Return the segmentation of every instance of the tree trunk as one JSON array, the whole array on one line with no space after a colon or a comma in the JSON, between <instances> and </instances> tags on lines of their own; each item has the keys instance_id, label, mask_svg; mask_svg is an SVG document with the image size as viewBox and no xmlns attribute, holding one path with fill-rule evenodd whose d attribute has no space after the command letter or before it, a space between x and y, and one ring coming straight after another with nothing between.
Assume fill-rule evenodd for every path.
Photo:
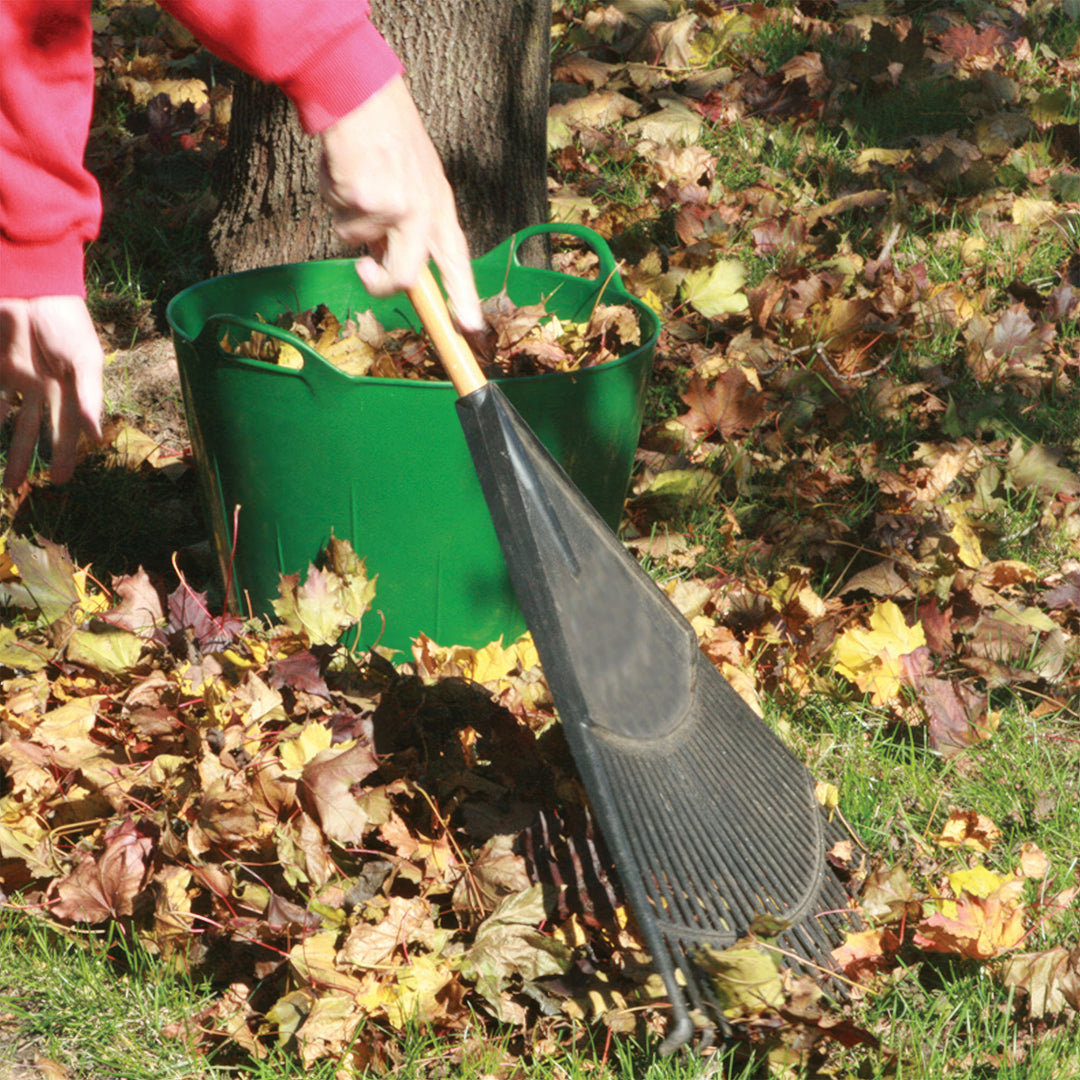
<instances>
[{"instance_id":1,"label":"tree trunk","mask_svg":"<svg viewBox=\"0 0 1080 1080\"><path fill-rule=\"evenodd\" d=\"M326 258L346 254L346 249L332 229L331 218L319 195L319 150L317 141L304 133L292 106L278 88L244 75L235 86L227 147L219 174L221 203L210 228L210 246L216 269L221 273L233 273L262 266Z\"/></svg>"},{"instance_id":2,"label":"tree trunk","mask_svg":"<svg viewBox=\"0 0 1080 1080\"><path fill-rule=\"evenodd\" d=\"M373 0L373 18L406 65L412 92L456 193L459 214L474 256L485 252L522 227L547 220L546 167L546 117L549 83L550 0ZM333 231L318 194L318 141L303 135L294 111L278 90L244 76L235 91L229 139L219 185L221 204L211 228L210 243L217 271L230 272L278 263L324 258L346 253ZM543 258L542 251L532 251L533 262Z\"/></svg>"},{"instance_id":3,"label":"tree trunk","mask_svg":"<svg viewBox=\"0 0 1080 1080\"><path fill-rule=\"evenodd\" d=\"M424 122L441 155L458 202L459 215L474 254L485 253L521 227L547 220L546 153L546 122L550 75L551 0L373 0L374 19L408 69L410 83Z\"/></svg>"}]
</instances>

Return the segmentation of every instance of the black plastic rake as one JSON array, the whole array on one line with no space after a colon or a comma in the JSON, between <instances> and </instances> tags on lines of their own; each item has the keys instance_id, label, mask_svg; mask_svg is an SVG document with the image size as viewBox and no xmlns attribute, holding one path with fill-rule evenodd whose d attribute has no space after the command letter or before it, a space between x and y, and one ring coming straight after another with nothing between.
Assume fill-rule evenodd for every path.
<instances>
[{"instance_id":1,"label":"black plastic rake","mask_svg":"<svg viewBox=\"0 0 1080 1080\"><path fill-rule=\"evenodd\" d=\"M692 627L622 545L493 383L486 382L467 344L453 328L437 285L428 273L409 295L460 396L456 406L521 608L533 637L573 756L641 932L671 999L674 1022L661 1049L668 1052L691 1039L696 1027L690 1011L721 1013L708 978L693 959L703 945L721 950L735 943L764 917L785 927L778 946L807 965L828 971L849 900L825 857L831 830L815 797L814 778L701 653Z\"/></svg>"}]
</instances>

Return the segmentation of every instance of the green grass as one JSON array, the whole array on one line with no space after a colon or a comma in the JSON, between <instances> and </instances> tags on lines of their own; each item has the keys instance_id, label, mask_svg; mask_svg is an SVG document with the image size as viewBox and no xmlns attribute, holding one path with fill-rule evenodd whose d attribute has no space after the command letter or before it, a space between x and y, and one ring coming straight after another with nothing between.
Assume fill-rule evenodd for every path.
<instances>
[{"instance_id":1,"label":"green grass","mask_svg":"<svg viewBox=\"0 0 1080 1080\"><path fill-rule=\"evenodd\" d=\"M180 1021L210 999L209 990L177 979L114 931L101 940L78 943L58 937L41 920L0 908L0 1072L9 1075L16 1046L32 1047L34 1056L52 1060L72 1075L100 1080L211 1080L224 1074L201 1058L190 1040L164 1038L162 1028Z\"/></svg>"},{"instance_id":2,"label":"green grass","mask_svg":"<svg viewBox=\"0 0 1080 1080\"><path fill-rule=\"evenodd\" d=\"M1001 383L979 384L967 369L964 331L946 323L903 335L867 361L874 365L896 350L879 374L898 383L918 382L939 368L946 382L934 389L950 411L930 415L909 402L887 416L875 406L875 381L829 379L806 351L787 357L791 381L770 387L778 407L777 420L706 462L718 485L713 495L635 507L645 526L661 522L705 545L697 572L775 575L806 555L813 586L823 597L852 570L877 515L897 510L852 461L856 447L872 445L880 469L911 465L917 443L960 439L1060 446L1074 471L1080 458L1080 407L1075 389L1050 388L1030 398ZM782 270L795 282L816 274L829 245L870 259L889 233L878 208L823 223L792 258L755 253L750 225L769 213L798 214L861 185L889 190L889 211L903 228L893 253L900 272L924 262L932 286L961 282L964 293L994 315L1011 302L1006 289L1016 279L1045 292L1059 281L1080 246L1075 222L1040 228L1019 243L1007 229L994 232L952 188L922 202L905 194L900 171L856 179L849 170L861 149L971 126L958 80L926 76L895 87L862 79L835 116L783 118L754 115L707 127L701 143L718 158L715 202L738 206L742 194L765 180L777 196L710 241L716 254L743 259L750 288ZM1001 721L992 738L947 760L928 748L925 729L901 723L828 672L828 654L819 657L828 693L767 700L769 718L785 721L796 750L820 778L838 784L843 812L871 851L896 866L915 867L954 804L990 815L1005 834L986 861L1004 872L1015 866L1020 843L1034 841L1051 857L1054 890L1076 881L1080 848L1080 753L1075 706L1037 718L1038 695L995 690L991 704ZM115 937L108 944L119 965L98 951L66 942L25 916L3 911L0 924L0 1033L14 1031L79 1076L96 1080L337 1079L338 1062L327 1059L305 1072L291 1043L276 1048L262 1061L209 1062L160 1034L162 1025L190 1013L206 995ZM981 967L920 956L854 1011L856 1022L880 1036L885 1050L834 1052L829 1072L791 1071L790 1080L1059 1080L1080 1075L1080 1041L1075 1022L1048 1033L1021 1019L1020 1003ZM207 190L197 160L180 155L130 176L89 259L92 310L125 343L151 330L164 298L207 272L200 219L183 211ZM403 1038L393 1077L529 1078L539 1080L758 1080L767 1070L728 1051L703 1062L690 1054L661 1061L654 1042L582 1036L576 1048L556 1055L526 1054L515 1067L505 1062L520 1044L416 1031ZM172 551L186 541L168 533L153 508L173 491L166 482L90 465L63 491L36 491L22 511L19 530L65 540L77 562L93 561L97 575L128 572L141 563L164 569ZM1076 538L1041 526L1045 500L1002 479L993 487L994 508L976 517L984 550L993 559L1021 559L1046 574L1075 554ZM657 189L648 169L623 151L587 151L590 191L605 210L647 208ZM739 48L755 54L761 71L772 72L809 47L820 48L828 64L860 62L851 47L810 41L787 17L790 4L770 3L777 11ZM670 210L631 224L612 240L619 253L677 247ZM787 483L806 463L793 452L797 444L847 477L814 505ZM671 365L650 384L647 425L682 414L685 379ZM1080 15L1036 5L1045 45L1062 56L1078 48ZM822 523L851 529L850 538L824 534L841 556L800 549L799 531ZM1071 913L1031 940L1032 949L1077 942L1080 914ZM1080 328L1076 319L1059 325L1056 347L1075 356ZM1024 160L1002 170L1002 188L1026 189ZM749 541L731 550L725 510L734 513ZM987 241L983 251L964 260L960 242L974 235ZM722 352L735 329L727 326L701 345ZM736 478L734 451L756 455L751 471ZM918 21L937 5L920 2L901 6ZM774 334L789 349L801 327L784 326ZM1047 147L1036 140L1023 154L1041 162ZM585 11L592 0L566 0L568 10ZM972 18L983 4L950 5ZM1034 63L1015 75L1040 79Z\"/></svg>"},{"instance_id":3,"label":"green grass","mask_svg":"<svg viewBox=\"0 0 1080 1080\"><path fill-rule=\"evenodd\" d=\"M292 1045L274 1046L261 1060L218 1061L195 1048L190 1036L166 1037L162 1030L169 1024L184 1032L184 1022L215 998L212 986L193 984L114 931L78 942L56 935L41 918L0 907L0 1076L7 1077L19 1060L45 1058L82 1080L341 1080L342 1059L324 1058L305 1070ZM617 1039L607 1045L582 1034L574 1048L556 1053L532 1052L513 1075L526 1075L535 1080L693 1080L709 1075L735 1080L753 1080L761 1075L760 1065L735 1048L715 1052L705 1059L689 1053L661 1059L658 1040ZM485 1080L506 1074L511 1039L486 1038L478 1026L477 1033L452 1040L415 1028L404 1035L390 1074L399 1080ZM382 1070L350 1071L356 1080L385 1074ZM359 1044L369 1036L362 1027L354 1038Z\"/></svg>"},{"instance_id":4,"label":"green grass","mask_svg":"<svg viewBox=\"0 0 1080 1080\"><path fill-rule=\"evenodd\" d=\"M795 57L807 51L812 45L809 35L794 25L793 20L784 14L776 18L767 20L750 35L746 43L746 51L758 59L766 71L771 72L778 69Z\"/></svg>"}]
</instances>

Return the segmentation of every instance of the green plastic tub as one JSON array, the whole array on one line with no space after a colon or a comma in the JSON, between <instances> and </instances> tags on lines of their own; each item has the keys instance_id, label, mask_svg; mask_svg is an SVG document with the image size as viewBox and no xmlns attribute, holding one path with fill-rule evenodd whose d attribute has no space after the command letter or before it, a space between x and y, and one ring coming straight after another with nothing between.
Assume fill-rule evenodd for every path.
<instances>
[{"instance_id":1,"label":"green plastic tub","mask_svg":"<svg viewBox=\"0 0 1080 1080\"><path fill-rule=\"evenodd\" d=\"M178 294L168 306L194 454L224 579L232 582L231 602L240 612L271 613L281 574L303 573L333 536L349 540L377 579L374 609L364 617L357 645L379 644L405 652L421 631L442 644L481 646L502 636L507 643L525 629L456 414L451 383L346 376L294 336L262 324L258 329L290 341L304 355L303 369L293 370L233 355L219 344L227 331L231 342L246 338L258 318L271 322L281 313L326 304L339 319L369 308L387 328L419 325L406 297L374 298L363 288L350 258L267 268L205 281ZM579 225L541 225L523 231L472 264L481 297L495 296L504 287L519 306L543 300L558 317L584 320L597 302L631 304L639 314L642 343L629 356L576 373L501 380L503 391L610 525L618 525L642 421L644 395L659 326L655 313L624 290L610 249L599 235ZM596 281L520 265L513 252L528 237L546 231L583 237L600 258Z\"/></svg>"}]
</instances>

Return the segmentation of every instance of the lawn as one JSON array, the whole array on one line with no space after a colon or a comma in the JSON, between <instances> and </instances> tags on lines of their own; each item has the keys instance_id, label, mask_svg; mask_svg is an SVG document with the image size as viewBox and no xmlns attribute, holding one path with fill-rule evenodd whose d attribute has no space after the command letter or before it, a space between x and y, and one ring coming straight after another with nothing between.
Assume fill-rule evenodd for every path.
<instances>
[{"instance_id":1,"label":"lawn","mask_svg":"<svg viewBox=\"0 0 1080 1080\"><path fill-rule=\"evenodd\" d=\"M1016 1078L1080 1077L1080 814L1080 94L1080 10L1075 3L591 3L555 3L549 173L552 220L588 225L610 244L626 287L662 321L620 536L691 623L707 657L812 772L833 827L829 863L851 891L852 933L835 941L833 982L782 965L767 928L757 927L734 954L704 955L726 1028L715 1043L661 1057L669 1007L593 820L529 637L476 649L420 636L407 656L339 647L342 632L378 621L379 589L348 544L333 547L318 572L284 585L274 621L225 613L162 312L174 292L205 276L213 159L226 136L220 92L173 141L145 136L146 108L124 79L201 78L200 55L149 5L108 6L95 16L100 86L90 160L113 196L89 260L91 308L108 350L106 446L91 449L64 490L48 484L47 461L0 517L0 1074L22 1077L551 1077ZM597 255L567 235L552 256L561 273L588 275Z\"/></svg>"}]
</instances>

